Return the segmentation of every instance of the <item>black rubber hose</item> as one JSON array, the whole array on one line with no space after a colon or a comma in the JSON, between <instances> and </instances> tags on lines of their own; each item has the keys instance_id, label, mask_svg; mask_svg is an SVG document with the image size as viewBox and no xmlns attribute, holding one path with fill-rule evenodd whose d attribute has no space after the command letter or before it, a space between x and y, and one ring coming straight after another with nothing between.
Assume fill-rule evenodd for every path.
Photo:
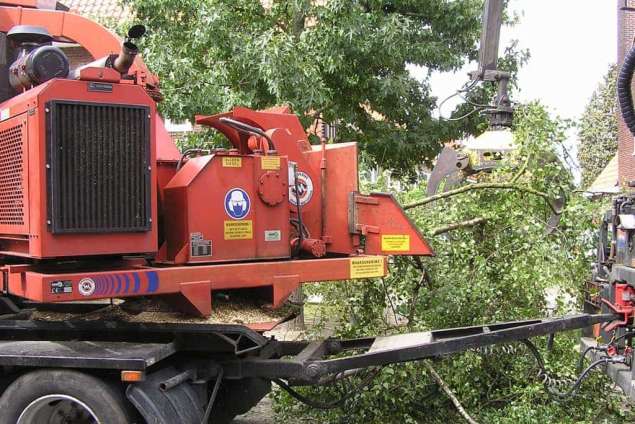
<instances>
[{"instance_id":1,"label":"black rubber hose","mask_svg":"<svg viewBox=\"0 0 635 424\"><path fill-rule=\"evenodd\" d=\"M325 402L308 398L292 388L286 383L280 379L275 379L271 381L276 384L294 398L304 404L315 409L328 410L342 407L346 401L352 398L360 393L371 384L381 371L382 368L374 368L360 383L357 387L353 388L347 393L340 398L335 400Z\"/></svg>"},{"instance_id":2,"label":"black rubber hose","mask_svg":"<svg viewBox=\"0 0 635 424\"><path fill-rule=\"evenodd\" d=\"M298 178L297 164L293 166L294 178L294 186L296 202L296 206L298 225L300 229L298 233L298 243L295 249L295 255L299 258L301 254L301 251L304 238L304 235L302 230L303 226L301 204L299 189Z\"/></svg>"},{"instance_id":3,"label":"black rubber hose","mask_svg":"<svg viewBox=\"0 0 635 424\"><path fill-rule=\"evenodd\" d=\"M265 132L259 128L252 126L240 121L229 118L224 117L219 119L219 122L231 127L240 132L256 135L263 137L268 141L270 146L270 150L277 150L271 137Z\"/></svg>"},{"instance_id":4,"label":"black rubber hose","mask_svg":"<svg viewBox=\"0 0 635 424\"><path fill-rule=\"evenodd\" d=\"M530 352L534 357L539 368L539 377L544 378L543 383L550 394L563 399L575 396L580 387L591 371L600 365L614 363L626 364L624 358L611 358L607 357L599 359L593 362L581 373L573 384L569 388L566 392L561 392L553 388L547 381L554 379L548 375L548 373L541 355L536 346L531 341L524 339L526 340L521 340L528 348Z\"/></svg>"},{"instance_id":5,"label":"black rubber hose","mask_svg":"<svg viewBox=\"0 0 635 424\"><path fill-rule=\"evenodd\" d=\"M617 90L621 113L622 117L633 136L635 136L635 112L633 104L632 85L633 76L635 69L635 46L628 53L620 70L617 82Z\"/></svg>"}]
</instances>

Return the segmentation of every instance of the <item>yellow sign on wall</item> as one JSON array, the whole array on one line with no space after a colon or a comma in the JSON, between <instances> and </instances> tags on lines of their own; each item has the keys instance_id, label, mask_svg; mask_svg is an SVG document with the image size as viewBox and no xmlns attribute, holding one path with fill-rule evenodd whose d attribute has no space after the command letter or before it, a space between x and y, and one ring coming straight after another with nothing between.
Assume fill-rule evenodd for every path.
<instances>
[{"instance_id":1,"label":"yellow sign on wall","mask_svg":"<svg viewBox=\"0 0 635 424\"><path fill-rule=\"evenodd\" d=\"M381 235L381 248L383 252L405 252L410 250L410 235Z\"/></svg>"},{"instance_id":2,"label":"yellow sign on wall","mask_svg":"<svg viewBox=\"0 0 635 424\"><path fill-rule=\"evenodd\" d=\"M385 258L381 256L367 256L369 257L350 258L350 279L366 278L383 277L385 274Z\"/></svg>"},{"instance_id":3,"label":"yellow sign on wall","mask_svg":"<svg viewBox=\"0 0 635 424\"><path fill-rule=\"evenodd\" d=\"M222 166L225 167L234 168L238 168L242 167L242 157L222 157Z\"/></svg>"},{"instance_id":4,"label":"yellow sign on wall","mask_svg":"<svg viewBox=\"0 0 635 424\"><path fill-rule=\"evenodd\" d=\"M248 240L253 239L253 226L251 220L246 220L244 221L224 221L224 240Z\"/></svg>"},{"instance_id":5,"label":"yellow sign on wall","mask_svg":"<svg viewBox=\"0 0 635 424\"><path fill-rule=\"evenodd\" d=\"M261 168L264 170L279 170L280 168L280 157L278 156L265 156L261 157Z\"/></svg>"}]
</instances>

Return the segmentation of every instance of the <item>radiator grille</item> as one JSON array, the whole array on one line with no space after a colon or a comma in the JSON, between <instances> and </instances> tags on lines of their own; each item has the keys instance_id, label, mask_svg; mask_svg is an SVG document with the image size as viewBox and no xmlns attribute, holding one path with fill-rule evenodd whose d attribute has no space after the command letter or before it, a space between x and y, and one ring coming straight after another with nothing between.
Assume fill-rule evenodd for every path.
<instances>
[{"instance_id":1,"label":"radiator grille","mask_svg":"<svg viewBox=\"0 0 635 424\"><path fill-rule=\"evenodd\" d=\"M63 102L47 103L49 159L49 218L50 228L53 233L84 232L116 232L149 231L151 226L150 186L150 148L149 109L146 107L89 103Z\"/></svg>"},{"instance_id":2,"label":"radiator grille","mask_svg":"<svg viewBox=\"0 0 635 424\"><path fill-rule=\"evenodd\" d=\"M24 225L24 201L23 178L23 124L21 123L12 127L0 131L0 225L15 225L19 226Z\"/></svg>"}]
</instances>

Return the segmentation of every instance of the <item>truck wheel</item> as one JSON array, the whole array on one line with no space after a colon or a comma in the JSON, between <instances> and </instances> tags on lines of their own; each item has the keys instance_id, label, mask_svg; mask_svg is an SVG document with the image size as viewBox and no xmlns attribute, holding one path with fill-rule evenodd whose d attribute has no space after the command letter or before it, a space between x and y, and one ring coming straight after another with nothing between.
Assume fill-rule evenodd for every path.
<instances>
[{"instance_id":1,"label":"truck wheel","mask_svg":"<svg viewBox=\"0 0 635 424\"><path fill-rule=\"evenodd\" d=\"M122 391L93 376L76 371L62 370L39 370L24 375L15 380L5 391L0 398L0 424L62 424L66 423L81 424L128 424L133 422L124 398Z\"/></svg>"}]
</instances>

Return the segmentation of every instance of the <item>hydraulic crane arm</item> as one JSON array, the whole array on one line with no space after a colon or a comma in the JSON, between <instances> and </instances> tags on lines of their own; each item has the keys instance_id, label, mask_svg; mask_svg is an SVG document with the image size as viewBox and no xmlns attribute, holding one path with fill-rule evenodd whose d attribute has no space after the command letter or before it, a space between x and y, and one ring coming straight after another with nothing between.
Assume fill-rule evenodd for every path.
<instances>
[{"instance_id":1,"label":"hydraulic crane arm","mask_svg":"<svg viewBox=\"0 0 635 424\"><path fill-rule=\"evenodd\" d=\"M487 111L490 122L490 127L495 129L500 128L511 127L513 116L513 110L508 92L509 81L511 77L510 73L498 69L498 55L500 40L500 36L504 6L504 0L485 0L482 22L482 32L479 56L479 65L478 70L470 73L470 76L473 81L483 81L492 82L497 84L497 93L491 109Z\"/></svg>"},{"instance_id":2,"label":"hydraulic crane arm","mask_svg":"<svg viewBox=\"0 0 635 424\"><path fill-rule=\"evenodd\" d=\"M500 45L500 33L502 24L503 0L486 0L482 19L483 23L479 59L479 71L483 79L485 71L497 71L499 43Z\"/></svg>"}]
</instances>

